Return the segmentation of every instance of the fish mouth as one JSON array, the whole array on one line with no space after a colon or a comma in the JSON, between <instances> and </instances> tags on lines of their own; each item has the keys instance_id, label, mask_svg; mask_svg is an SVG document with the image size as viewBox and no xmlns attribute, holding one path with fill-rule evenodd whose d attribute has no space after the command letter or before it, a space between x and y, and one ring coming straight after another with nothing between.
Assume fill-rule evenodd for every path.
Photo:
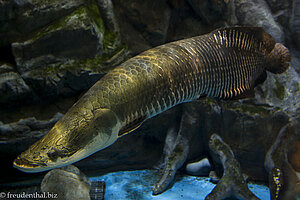
<instances>
[{"instance_id":1,"label":"fish mouth","mask_svg":"<svg viewBox=\"0 0 300 200\"><path fill-rule=\"evenodd\" d=\"M40 172L45 171L45 167L48 166L43 163L36 162L30 161L26 159L19 156L14 160L13 165L13 167L21 171L30 173L31 172Z\"/></svg>"},{"instance_id":2,"label":"fish mouth","mask_svg":"<svg viewBox=\"0 0 300 200\"><path fill-rule=\"evenodd\" d=\"M63 167L71 164L83 158L88 155L86 155L84 154L85 152L80 151L80 153L83 153L83 155L75 156L73 155L69 157L61 158L58 159L57 162L52 163L47 161L46 163L37 160L33 160L33 161L26 158L23 157L25 156L20 155L15 159L13 163L13 167L23 172L30 173L35 173L42 172L50 170L57 168Z\"/></svg>"}]
</instances>

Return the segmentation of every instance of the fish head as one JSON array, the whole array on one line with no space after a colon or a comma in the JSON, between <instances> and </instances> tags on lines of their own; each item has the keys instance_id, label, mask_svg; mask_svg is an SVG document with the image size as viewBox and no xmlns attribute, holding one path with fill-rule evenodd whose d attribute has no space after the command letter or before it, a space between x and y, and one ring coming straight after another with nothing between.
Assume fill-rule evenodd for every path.
<instances>
[{"instance_id":1,"label":"fish head","mask_svg":"<svg viewBox=\"0 0 300 200\"><path fill-rule=\"evenodd\" d=\"M104 109L102 108L88 113L87 112L74 109L67 112L63 118L57 122L49 132L41 139L28 148L29 149L19 155L13 162L14 167L24 172L32 173L46 171L52 169L69 165L82 159L96 152L109 146L116 141L118 137L118 133L121 126L117 116L114 112L109 109Z\"/></svg>"}]
</instances>

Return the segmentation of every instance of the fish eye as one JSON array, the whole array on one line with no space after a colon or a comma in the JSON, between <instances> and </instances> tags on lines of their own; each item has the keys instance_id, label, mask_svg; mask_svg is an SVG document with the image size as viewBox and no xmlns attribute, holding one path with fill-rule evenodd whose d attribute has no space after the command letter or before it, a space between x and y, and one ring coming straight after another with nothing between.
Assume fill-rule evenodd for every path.
<instances>
[{"instance_id":1,"label":"fish eye","mask_svg":"<svg viewBox=\"0 0 300 200\"><path fill-rule=\"evenodd\" d=\"M54 161L57 160L58 157L60 152L58 149L54 148L52 148L47 154L50 160Z\"/></svg>"}]
</instances>

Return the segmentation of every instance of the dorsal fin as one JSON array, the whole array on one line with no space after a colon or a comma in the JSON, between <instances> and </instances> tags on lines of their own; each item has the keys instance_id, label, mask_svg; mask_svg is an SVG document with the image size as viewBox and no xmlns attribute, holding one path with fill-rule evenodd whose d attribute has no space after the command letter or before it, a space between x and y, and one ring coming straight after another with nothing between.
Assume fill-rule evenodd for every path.
<instances>
[{"instance_id":1,"label":"dorsal fin","mask_svg":"<svg viewBox=\"0 0 300 200\"><path fill-rule=\"evenodd\" d=\"M227 27L229 28L224 28L218 29L210 33L212 38L213 39L219 44L224 45L228 47L234 47L251 50L263 52L265 54L267 54L271 52L274 47L275 43L274 39L260 27Z\"/></svg>"},{"instance_id":2,"label":"dorsal fin","mask_svg":"<svg viewBox=\"0 0 300 200\"><path fill-rule=\"evenodd\" d=\"M146 119L146 117L143 117L139 118L135 120L121 128L121 130L119 132L118 136L120 137L125 135L133 131L141 126L142 124Z\"/></svg>"}]
</instances>

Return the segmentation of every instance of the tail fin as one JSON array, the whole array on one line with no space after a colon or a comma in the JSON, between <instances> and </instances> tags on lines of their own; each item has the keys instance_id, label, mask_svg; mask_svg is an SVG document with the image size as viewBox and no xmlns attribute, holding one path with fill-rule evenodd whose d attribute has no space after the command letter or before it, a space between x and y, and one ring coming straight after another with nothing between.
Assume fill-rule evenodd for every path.
<instances>
[{"instance_id":1,"label":"tail fin","mask_svg":"<svg viewBox=\"0 0 300 200\"><path fill-rule=\"evenodd\" d=\"M268 57L269 60L268 65L266 69L271 72L277 74L283 73L283 72L287 70L290 64L291 58L289 51L285 46L280 43L276 43L273 49L269 55Z\"/></svg>"}]
</instances>

